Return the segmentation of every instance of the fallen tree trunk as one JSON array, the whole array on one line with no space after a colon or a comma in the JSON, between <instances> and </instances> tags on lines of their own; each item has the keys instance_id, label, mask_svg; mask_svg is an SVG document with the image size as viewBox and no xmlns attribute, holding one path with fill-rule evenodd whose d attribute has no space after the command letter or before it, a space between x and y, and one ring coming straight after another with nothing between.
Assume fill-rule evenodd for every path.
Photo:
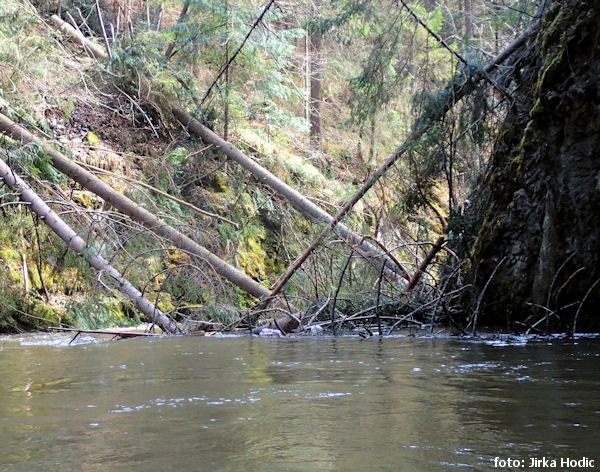
<instances>
[{"instance_id":1,"label":"fallen tree trunk","mask_svg":"<svg viewBox=\"0 0 600 472\"><path fill-rule=\"evenodd\" d=\"M277 319L273 318L270 322L266 324L253 329L252 334L260 335L263 329L272 330L277 330L283 335L291 333L299 326L300 322L299 318L296 316L287 315L287 316ZM298 316L302 316L299 313Z\"/></svg>"},{"instance_id":2,"label":"fallen tree trunk","mask_svg":"<svg viewBox=\"0 0 600 472\"><path fill-rule=\"evenodd\" d=\"M181 332L174 321L173 321L147 299L143 295L139 290L126 279L107 261L95 252L94 248L87 246L86 242L53 211L48 206L33 190L30 186L21 179L4 161L0 158L0 176L6 185L17 193L22 201L30 204L30 209L40 217L45 224L67 244L69 248L82 256L96 270L106 272L117 284L118 290L134 302L137 308L148 317L151 321L159 326L166 332L173 334Z\"/></svg>"},{"instance_id":3,"label":"fallen tree trunk","mask_svg":"<svg viewBox=\"0 0 600 472\"><path fill-rule=\"evenodd\" d=\"M52 15L50 19L53 24L61 31L66 34L75 42L84 48L89 55L95 58L105 60L109 58L109 56L105 50L100 46L91 41L87 38L79 31L56 15Z\"/></svg>"},{"instance_id":4,"label":"fallen tree trunk","mask_svg":"<svg viewBox=\"0 0 600 472\"><path fill-rule=\"evenodd\" d=\"M414 288L417 284L428 266L432 261L436 255L441 249L446 241L445 236L440 236L433 245L419 265L416 271L406 287L404 291L408 292Z\"/></svg>"},{"instance_id":5,"label":"fallen tree trunk","mask_svg":"<svg viewBox=\"0 0 600 472\"><path fill-rule=\"evenodd\" d=\"M205 248L161 220L153 214L138 205L125 196L117 192L93 174L82 168L76 163L44 143L22 127L18 125L2 114L0 114L0 131L5 134L23 143L30 143L35 142L40 145L50 157L54 167L109 203L126 215L144 226L154 233L168 240L175 246L197 256L206 262L217 273L245 291L258 298L270 297L270 290L252 279Z\"/></svg>"},{"instance_id":6,"label":"fallen tree trunk","mask_svg":"<svg viewBox=\"0 0 600 472\"><path fill-rule=\"evenodd\" d=\"M336 233L354 247L361 256L369 258L376 258L382 261L387 260L386 266L398 274L406 278L410 277L388 255L371 244L362 236L354 232L346 226L338 221L334 221L334 217L293 188L281 180L265 168L257 163L230 143L216 134L190 115L187 111L177 106L172 105L171 110L174 116L192 133L207 143L217 146L229 157L253 174L259 181L265 184L288 200L292 206L309 220L318 223L324 223L330 225Z\"/></svg>"},{"instance_id":7,"label":"fallen tree trunk","mask_svg":"<svg viewBox=\"0 0 600 472\"><path fill-rule=\"evenodd\" d=\"M158 337L163 336L162 334L143 332L128 331L117 329L101 329L97 330L89 329L84 329L60 327L49 327L48 329L52 331L69 332L75 332L76 334L69 343L70 344L81 334L110 335L114 337L124 338L141 337Z\"/></svg>"},{"instance_id":8,"label":"fallen tree trunk","mask_svg":"<svg viewBox=\"0 0 600 472\"><path fill-rule=\"evenodd\" d=\"M331 228L340 227L339 223L377 182L415 142L419 140L428 130L431 124L439 120L458 102L473 91L477 86L482 78L465 78L462 82L455 77L438 95L440 101L428 113L421 116L417 119L411 132L402 145L397 148L392 154L374 173L364 184L346 203L328 223ZM327 233L323 229L304 252L297 259L280 279L271 292L271 297L275 296L285 285L293 275L322 241ZM486 74L495 69L526 42L537 30L539 26L539 21L535 21L533 25L520 37L513 42L501 53L492 60L482 71ZM421 275L418 268L416 274L408 279L415 282L405 287L405 291L412 289L416 284ZM439 238L434 246L438 246Z\"/></svg>"},{"instance_id":9,"label":"fallen tree trunk","mask_svg":"<svg viewBox=\"0 0 600 472\"><path fill-rule=\"evenodd\" d=\"M327 212L312 202L300 193L279 179L269 171L255 162L238 149L225 140L221 138L203 125L180 107L172 106L172 112L175 117L194 134L200 137L205 141L221 148L226 155L241 165L261 181L286 198L292 206L310 220L314 222L320 222L330 224L339 235L353 245L357 246L355 250L365 257L375 257L381 260L389 259L388 255L380 251L360 236L341 223L332 224L333 217ZM52 23L75 42L81 46L92 56L98 59L108 59L108 55L102 48L83 36L80 32L54 14L51 18ZM392 259L387 261L386 267L408 279L410 276L402 271Z\"/></svg>"}]
</instances>

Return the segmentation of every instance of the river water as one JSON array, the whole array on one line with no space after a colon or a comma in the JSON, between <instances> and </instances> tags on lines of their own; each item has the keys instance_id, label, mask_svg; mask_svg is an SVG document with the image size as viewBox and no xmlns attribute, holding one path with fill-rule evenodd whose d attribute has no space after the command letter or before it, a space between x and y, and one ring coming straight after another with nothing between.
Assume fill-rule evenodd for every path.
<instances>
[{"instance_id":1,"label":"river water","mask_svg":"<svg viewBox=\"0 0 600 472\"><path fill-rule=\"evenodd\" d=\"M209 337L143 338L106 342L83 337L71 346L63 335L0 338L0 471L38 471L402 471L509 470L507 460L521 461L519 470L600 470L600 339L559 339L465 340L450 338L306 338ZM593 468L560 468L560 460L593 460ZM532 465L543 458L558 461L555 469Z\"/></svg>"}]
</instances>

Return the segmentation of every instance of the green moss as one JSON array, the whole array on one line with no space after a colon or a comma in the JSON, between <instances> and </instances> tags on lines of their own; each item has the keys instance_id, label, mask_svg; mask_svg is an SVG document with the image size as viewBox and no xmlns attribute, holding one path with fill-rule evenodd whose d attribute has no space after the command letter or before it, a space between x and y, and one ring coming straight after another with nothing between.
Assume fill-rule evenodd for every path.
<instances>
[{"instance_id":1,"label":"green moss","mask_svg":"<svg viewBox=\"0 0 600 472\"><path fill-rule=\"evenodd\" d=\"M34 266L30 265L28 267L28 272L29 278L33 288L37 290L42 290L43 288L42 280L41 279L37 267L32 267ZM44 280L45 284L46 280Z\"/></svg>"},{"instance_id":2,"label":"green moss","mask_svg":"<svg viewBox=\"0 0 600 472\"><path fill-rule=\"evenodd\" d=\"M74 190L71 195L72 200L85 208L90 209L97 209L102 206L103 200L95 194L93 192L80 190Z\"/></svg>"},{"instance_id":3,"label":"green moss","mask_svg":"<svg viewBox=\"0 0 600 472\"><path fill-rule=\"evenodd\" d=\"M40 300L34 302L31 310L31 314L44 324L47 324L51 326L59 326L63 323L64 311L57 307Z\"/></svg>"},{"instance_id":4,"label":"green moss","mask_svg":"<svg viewBox=\"0 0 600 472\"><path fill-rule=\"evenodd\" d=\"M543 113L544 109L542 102L540 98L537 98L531 110L530 111L529 115L533 118L537 115L541 115Z\"/></svg>"},{"instance_id":5,"label":"green moss","mask_svg":"<svg viewBox=\"0 0 600 472\"><path fill-rule=\"evenodd\" d=\"M588 12L586 8L575 8L561 7L557 1L551 7L545 17L541 49L545 62L540 69L539 77L535 90L537 95L547 86L550 81L554 80L554 75L564 73L570 69L565 64L568 60L568 51L569 43L578 38L581 28L587 27L589 21L588 16Z\"/></svg>"},{"instance_id":6,"label":"green moss","mask_svg":"<svg viewBox=\"0 0 600 472\"><path fill-rule=\"evenodd\" d=\"M56 290L56 281L53 275L53 269L48 264L44 263L41 264L41 278L40 273L38 266L35 264L30 263L28 266L29 277L33 288L39 291L43 290L45 288L47 291L52 292ZM41 283L43 278L43 284Z\"/></svg>"},{"instance_id":7,"label":"green moss","mask_svg":"<svg viewBox=\"0 0 600 472\"><path fill-rule=\"evenodd\" d=\"M4 266L4 277L12 284L22 286L23 280L21 256L20 252L12 248L5 248L0 251L0 257L3 263L0 265Z\"/></svg>"},{"instance_id":8,"label":"green moss","mask_svg":"<svg viewBox=\"0 0 600 472\"><path fill-rule=\"evenodd\" d=\"M556 71L560 71L563 66L563 55L564 49L560 48L554 55L549 55L548 59L541 69L539 75L539 79L536 85L535 93L538 95L540 94L541 90L545 88L547 84L552 78L552 74Z\"/></svg>"},{"instance_id":9,"label":"green moss","mask_svg":"<svg viewBox=\"0 0 600 472\"><path fill-rule=\"evenodd\" d=\"M174 303L170 294L166 292L159 292L155 297L156 302L156 306L162 311L166 313L171 311L175 309L176 307Z\"/></svg>"},{"instance_id":10,"label":"green moss","mask_svg":"<svg viewBox=\"0 0 600 472\"><path fill-rule=\"evenodd\" d=\"M217 192L220 192L230 194L234 194L234 190L231 185L229 178L225 173L219 171L215 172L210 182L211 187Z\"/></svg>"},{"instance_id":11,"label":"green moss","mask_svg":"<svg viewBox=\"0 0 600 472\"><path fill-rule=\"evenodd\" d=\"M4 260L6 262L11 262L19 259L19 253L15 250L13 248L5 247L7 248L0 249L0 258Z\"/></svg>"},{"instance_id":12,"label":"green moss","mask_svg":"<svg viewBox=\"0 0 600 472\"><path fill-rule=\"evenodd\" d=\"M548 45L557 41L564 30L564 23L565 13L561 5L557 2L553 2L544 17L542 29L543 31L542 48L547 49Z\"/></svg>"},{"instance_id":13,"label":"green moss","mask_svg":"<svg viewBox=\"0 0 600 472\"><path fill-rule=\"evenodd\" d=\"M301 232L306 235L311 234L314 228L314 224L304 218L297 218L294 222L294 226Z\"/></svg>"},{"instance_id":14,"label":"green moss","mask_svg":"<svg viewBox=\"0 0 600 472\"><path fill-rule=\"evenodd\" d=\"M487 212L488 216L483 221L481 225L474 245L472 251L472 258L475 262L481 260L484 256L485 249L484 244L488 245L493 243L499 233L504 225L506 218L505 214L494 216L494 212L492 207L490 207Z\"/></svg>"},{"instance_id":15,"label":"green moss","mask_svg":"<svg viewBox=\"0 0 600 472\"><path fill-rule=\"evenodd\" d=\"M266 278L268 271L268 265L267 260L269 259L267 254L260 242L253 238L248 238L239 246L236 255L237 264L250 276L256 279L263 280Z\"/></svg>"},{"instance_id":16,"label":"green moss","mask_svg":"<svg viewBox=\"0 0 600 472\"><path fill-rule=\"evenodd\" d=\"M257 211L256 207L250 194L246 192L240 195L238 203L243 213L246 217L250 217L256 215Z\"/></svg>"},{"instance_id":17,"label":"green moss","mask_svg":"<svg viewBox=\"0 0 600 472\"><path fill-rule=\"evenodd\" d=\"M524 149L528 142L531 142L531 134L533 133L534 125L534 121L530 120L526 125L524 130L523 135L518 146L519 149Z\"/></svg>"},{"instance_id":18,"label":"green moss","mask_svg":"<svg viewBox=\"0 0 600 472\"><path fill-rule=\"evenodd\" d=\"M91 280L87 277L76 267L66 267L59 271L53 271L51 276L47 279L45 277L44 281L48 280L53 291L63 293L69 295L80 292L88 292L91 288ZM81 263L85 263L82 259Z\"/></svg>"}]
</instances>

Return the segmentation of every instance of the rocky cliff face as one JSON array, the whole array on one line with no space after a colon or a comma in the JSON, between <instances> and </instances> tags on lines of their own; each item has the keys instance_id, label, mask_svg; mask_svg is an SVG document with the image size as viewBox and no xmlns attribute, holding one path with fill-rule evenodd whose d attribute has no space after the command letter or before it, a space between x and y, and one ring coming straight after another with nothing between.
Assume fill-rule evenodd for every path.
<instances>
[{"instance_id":1,"label":"rocky cliff face","mask_svg":"<svg viewBox=\"0 0 600 472\"><path fill-rule=\"evenodd\" d=\"M483 288L494 270L502 261L485 292L480 319L481 323L502 324L518 321L533 324L552 312L556 312L537 326L544 330L571 330L581 301L586 298L577 316L577 331L600 329L600 317L596 314L600 301L600 235L600 5L596 1L576 0L560 0L552 3L544 18L541 31L515 69L515 79L521 85L515 90L514 100L503 130L496 144L490 167L475 208L479 209L476 225L478 232L472 251L472 277L477 287Z\"/></svg>"}]
</instances>

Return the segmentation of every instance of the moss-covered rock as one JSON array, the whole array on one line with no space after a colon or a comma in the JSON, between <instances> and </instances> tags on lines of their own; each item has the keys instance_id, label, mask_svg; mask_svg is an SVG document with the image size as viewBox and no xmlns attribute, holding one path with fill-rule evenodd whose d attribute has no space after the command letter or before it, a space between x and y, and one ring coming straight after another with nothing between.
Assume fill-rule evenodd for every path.
<instances>
[{"instance_id":1,"label":"moss-covered rock","mask_svg":"<svg viewBox=\"0 0 600 472\"><path fill-rule=\"evenodd\" d=\"M600 193L597 188L600 171L600 89L598 79L600 75L600 5L584 0L556 0L547 14L541 31L520 64L520 82L513 105L507 117L504 129L497 142L478 202L473 207L472 215L476 219L477 235L471 254L473 263L471 273L475 286L482 290L489 280L482 308L481 322L505 325L510 322L542 319L551 311L558 312L542 326L558 330L572 329L579 302L587 296L585 310L580 310L579 329L600 329L600 320L591 309L600 303L600 287L591 290L600 275ZM497 267L497 271L490 282L490 276Z\"/></svg>"}]
</instances>

